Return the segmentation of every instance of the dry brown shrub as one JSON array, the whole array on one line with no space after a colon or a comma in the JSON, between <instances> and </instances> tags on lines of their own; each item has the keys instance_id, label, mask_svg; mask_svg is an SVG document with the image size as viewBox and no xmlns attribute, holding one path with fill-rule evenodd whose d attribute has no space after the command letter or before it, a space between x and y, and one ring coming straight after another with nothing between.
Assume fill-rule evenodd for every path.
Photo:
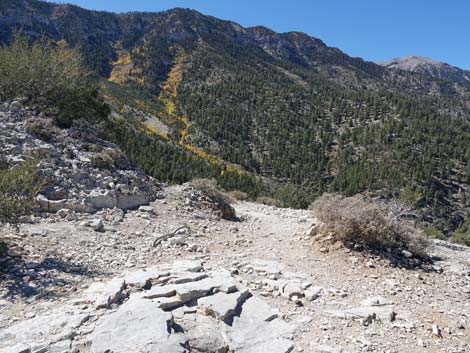
<instances>
[{"instance_id":1,"label":"dry brown shrub","mask_svg":"<svg viewBox=\"0 0 470 353\"><path fill-rule=\"evenodd\" d=\"M227 193L227 194L231 200L236 201L246 201L248 198L248 194L244 192L238 190L234 190Z\"/></svg>"},{"instance_id":2,"label":"dry brown shrub","mask_svg":"<svg viewBox=\"0 0 470 353\"><path fill-rule=\"evenodd\" d=\"M26 131L36 138L44 141L48 142L52 141L54 137L58 135L60 131L54 124L52 119L38 118L32 118L27 121L25 125Z\"/></svg>"},{"instance_id":3,"label":"dry brown shrub","mask_svg":"<svg viewBox=\"0 0 470 353\"><path fill-rule=\"evenodd\" d=\"M263 196L261 196L256 198L256 202L262 204L269 206L277 207L279 208L284 206L283 202L280 200L269 197Z\"/></svg>"},{"instance_id":4,"label":"dry brown shrub","mask_svg":"<svg viewBox=\"0 0 470 353\"><path fill-rule=\"evenodd\" d=\"M357 243L368 249L382 251L391 248L406 250L418 257L425 257L427 248L429 244L427 239L421 235L420 231L404 220L392 209L376 201L357 195L348 198L337 194L324 194L315 201L311 207L317 217L323 224L321 229L331 235L336 240L345 243Z\"/></svg>"},{"instance_id":5,"label":"dry brown shrub","mask_svg":"<svg viewBox=\"0 0 470 353\"><path fill-rule=\"evenodd\" d=\"M129 162L126 156L119 149L111 148L113 149L108 149L94 155L92 159L92 164L95 168L106 169L112 169L114 168L125 169L129 168Z\"/></svg>"},{"instance_id":6,"label":"dry brown shrub","mask_svg":"<svg viewBox=\"0 0 470 353\"><path fill-rule=\"evenodd\" d=\"M229 196L222 190L218 186L215 180L198 178L192 180L191 184L195 189L200 191L203 195L210 199L213 204L213 208L221 212L221 217L228 220L233 220L237 219L235 209L231 205L231 201Z\"/></svg>"}]
</instances>

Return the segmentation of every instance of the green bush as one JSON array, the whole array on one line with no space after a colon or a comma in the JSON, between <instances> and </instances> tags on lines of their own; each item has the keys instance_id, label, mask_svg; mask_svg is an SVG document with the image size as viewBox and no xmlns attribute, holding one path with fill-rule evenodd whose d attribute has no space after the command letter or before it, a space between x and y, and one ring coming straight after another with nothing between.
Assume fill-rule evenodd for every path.
<instances>
[{"instance_id":1,"label":"green bush","mask_svg":"<svg viewBox=\"0 0 470 353\"><path fill-rule=\"evenodd\" d=\"M460 227L453 232L452 235L451 239L453 242L468 246L470 246L470 229L469 222L467 222L467 224Z\"/></svg>"},{"instance_id":2,"label":"green bush","mask_svg":"<svg viewBox=\"0 0 470 353\"><path fill-rule=\"evenodd\" d=\"M34 43L30 44L28 39L16 33L9 45L0 47L0 99L4 100L19 97L25 98L26 103L37 106L47 113L55 116L60 126L70 127L74 121L81 120L95 123L103 120L109 115L110 109L102 100L96 85L92 83L88 73L84 68L82 56L78 48L69 48L63 43L54 43L44 37Z\"/></svg>"},{"instance_id":3,"label":"green bush","mask_svg":"<svg viewBox=\"0 0 470 353\"><path fill-rule=\"evenodd\" d=\"M399 195L399 199L402 203L413 206L417 206L422 198L422 196L420 192L409 187L407 187L402 190L401 190Z\"/></svg>"},{"instance_id":4,"label":"green bush","mask_svg":"<svg viewBox=\"0 0 470 353\"><path fill-rule=\"evenodd\" d=\"M445 240L446 238L443 232L437 228L433 226L428 226L423 229L424 234L429 237L435 239Z\"/></svg>"},{"instance_id":5,"label":"green bush","mask_svg":"<svg viewBox=\"0 0 470 353\"><path fill-rule=\"evenodd\" d=\"M30 160L12 168L0 170L0 223L18 224L21 217L27 215L31 212L34 202L35 197L39 191L42 185L41 179L38 174L37 164L37 160Z\"/></svg>"}]
</instances>

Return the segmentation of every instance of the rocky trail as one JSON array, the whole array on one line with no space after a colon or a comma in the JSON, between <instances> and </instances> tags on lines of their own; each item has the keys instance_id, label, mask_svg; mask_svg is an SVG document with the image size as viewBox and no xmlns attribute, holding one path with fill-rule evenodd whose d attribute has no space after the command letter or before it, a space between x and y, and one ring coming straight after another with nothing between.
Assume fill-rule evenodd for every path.
<instances>
[{"instance_id":1,"label":"rocky trail","mask_svg":"<svg viewBox=\"0 0 470 353\"><path fill-rule=\"evenodd\" d=\"M470 318L470 249L441 242L433 244L433 255L442 259L435 262L433 270L411 270L395 267L386 260L340 248L326 252L309 237L307 231L316 221L308 211L281 209L242 201L234 205L241 222L222 221L195 200L193 189L187 185L163 188L164 197L137 211L104 210L92 215L77 215L71 222L65 214L53 214L22 226L16 240L19 248L24 247L22 270L20 284L13 285L14 278L2 280L0 352L255 352L468 352L470 348L468 329ZM158 244L153 244L161 235L172 235Z\"/></svg>"},{"instance_id":2,"label":"rocky trail","mask_svg":"<svg viewBox=\"0 0 470 353\"><path fill-rule=\"evenodd\" d=\"M165 353L182 352L191 353L386 352L390 353L427 352L470 353L470 248L434 240L430 250L432 262L406 269L384 258L340 246L326 247L311 235L311 227L319 224L311 211L277 208L249 202L233 203L238 221L223 220L210 201L190 185L172 186L161 184L132 167L116 146L100 139L92 130L50 130L53 122L17 101L0 105L0 160L13 165L25 161L32 152L41 153L40 174L48 181L38 198L34 216L23 218L18 229L3 226L0 231L8 246L8 252L0 255L0 353Z\"/></svg>"}]
</instances>

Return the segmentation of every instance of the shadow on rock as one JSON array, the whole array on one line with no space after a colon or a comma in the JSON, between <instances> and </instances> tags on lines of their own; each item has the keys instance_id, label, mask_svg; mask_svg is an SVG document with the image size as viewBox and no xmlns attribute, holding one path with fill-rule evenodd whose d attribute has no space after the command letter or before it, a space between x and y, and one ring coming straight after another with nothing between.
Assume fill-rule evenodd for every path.
<instances>
[{"instance_id":1,"label":"shadow on rock","mask_svg":"<svg viewBox=\"0 0 470 353\"><path fill-rule=\"evenodd\" d=\"M80 280L78 277L84 277L93 278L100 274L105 274L104 272L91 269L84 265L53 257L46 257L40 262L25 262L21 257L18 256L10 258L0 266L0 279L1 287L0 297L4 299L25 298L35 297L36 299L41 298L61 297L65 292L73 291L75 286Z\"/></svg>"}]
</instances>

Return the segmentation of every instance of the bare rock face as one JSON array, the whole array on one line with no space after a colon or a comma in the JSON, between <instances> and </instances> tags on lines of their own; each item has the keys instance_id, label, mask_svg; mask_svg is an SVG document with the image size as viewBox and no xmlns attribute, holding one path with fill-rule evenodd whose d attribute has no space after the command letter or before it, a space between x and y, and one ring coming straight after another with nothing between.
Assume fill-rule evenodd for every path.
<instances>
[{"instance_id":1,"label":"bare rock face","mask_svg":"<svg viewBox=\"0 0 470 353\"><path fill-rule=\"evenodd\" d=\"M1 104L0 119L0 159L10 166L23 162L35 154L41 155L39 170L45 184L37 199L37 207L39 211L54 213L62 209L66 209L82 213L91 213L104 208L136 209L153 201L159 196L160 185L139 170L132 168L129 162L116 145L98 138L96 132L90 129L79 130L74 128L63 130L54 125L51 119L41 118L35 110L15 102Z\"/></svg>"},{"instance_id":2,"label":"bare rock face","mask_svg":"<svg viewBox=\"0 0 470 353\"><path fill-rule=\"evenodd\" d=\"M205 271L199 261L179 261L170 266L159 266L127 273L121 278L115 278L108 282L93 284L74 302L75 306L58 309L54 312L25 321L0 332L0 347L10 347L6 349L0 349L1 353L41 352L48 353L62 352L107 353L183 353L196 352L287 353L293 349L292 335L297 327L281 319L278 313L265 302L252 294L234 279L228 271L220 270ZM92 306L80 305L91 302Z\"/></svg>"}]
</instances>

